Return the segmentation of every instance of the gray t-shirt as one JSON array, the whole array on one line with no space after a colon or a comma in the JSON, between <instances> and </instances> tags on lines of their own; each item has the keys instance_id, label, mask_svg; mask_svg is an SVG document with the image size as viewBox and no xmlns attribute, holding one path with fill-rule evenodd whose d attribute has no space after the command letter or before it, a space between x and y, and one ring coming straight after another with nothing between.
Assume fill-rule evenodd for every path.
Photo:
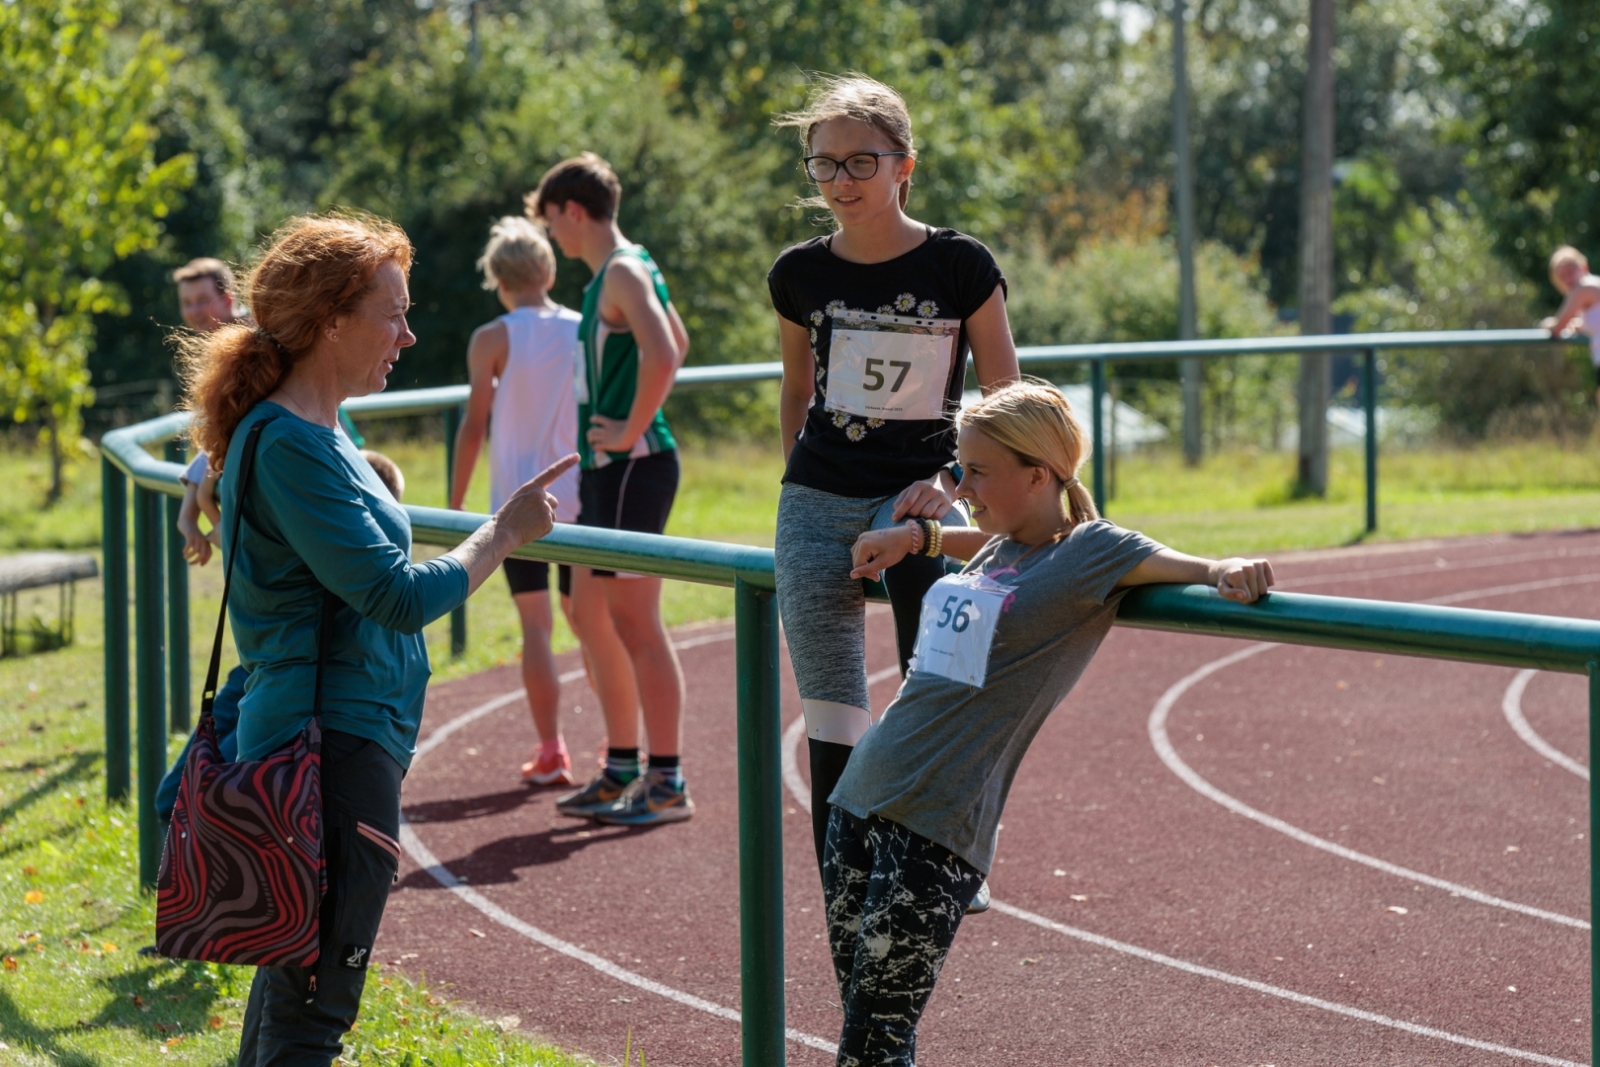
<instances>
[{"instance_id":1,"label":"gray t-shirt","mask_svg":"<svg viewBox=\"0 0 1600 1067\"><path fill-rule=\"evenodd\" d=\"M860 818L876 814L944 846L986 874L993 863L999 819L1018 766L1047 716L1073 688L1111 627L1119 598L1112 590L1131 568L1162 546L1140 534L1101 520L1077 526L1057 543L1035 549L1001 537L988 542L963 573L982 572L1015 593L996 621L984 686L974 687L912 666L894 701L856 746L829 802Z\"/></svg>"}]
</instances>

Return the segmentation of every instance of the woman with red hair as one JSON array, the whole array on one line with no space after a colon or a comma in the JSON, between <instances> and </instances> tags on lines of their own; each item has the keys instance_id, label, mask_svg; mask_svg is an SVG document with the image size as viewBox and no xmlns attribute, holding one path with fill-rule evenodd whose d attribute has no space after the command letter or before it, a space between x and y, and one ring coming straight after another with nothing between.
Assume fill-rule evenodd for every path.
<instances>
[{"instance_id":1,"label":"woman with red hair","mask_svg":"<svg viewBox=\"0 0 1600 1067\"><path fill-rule=\"evenodd\" d=\"M338 408L345 399L381 391L402 350L416 342L406 323L412 245L399 227L373 218L332 215L294 219L275 236L248 279L248 300L256 325L231 324L185 342L195 444L220 463L223 544L230 544L240 523L229 598L236 646L249 675L237 727L239 760L259 759L295 740L320 705L324 845L329 885L320 910L320 958L316 967L259 967L249 994L238 1065L330 1065L355 1019L375 937L398 862L400 784L415 749L430 668L421 629L463 602L515 548L550 531L556 503L544 488L577 459L571 455L526 484L471 538L444 556L413 564L408 516L339 427ZM240 487L231 477L258 422L250 484Z\"/></svg>"}]
</instances>

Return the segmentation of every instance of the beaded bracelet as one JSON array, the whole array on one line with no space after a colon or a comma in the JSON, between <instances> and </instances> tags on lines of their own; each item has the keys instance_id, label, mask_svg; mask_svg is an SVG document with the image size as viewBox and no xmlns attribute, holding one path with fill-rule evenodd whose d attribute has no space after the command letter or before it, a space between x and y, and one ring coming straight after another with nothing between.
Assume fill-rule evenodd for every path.
<instances>
[{"instance_id":1,"label":"beaded bracelet","mask_svg":"<svg viewBox=\"0 0 1600 1067\"><path fill-rule=\"evenodd\" d=\"M904 524L910 531L912 542L910 555L920 555L925 542L924 528L920 520L914 519L907 519Z\"/></svg>"}]
</instances>

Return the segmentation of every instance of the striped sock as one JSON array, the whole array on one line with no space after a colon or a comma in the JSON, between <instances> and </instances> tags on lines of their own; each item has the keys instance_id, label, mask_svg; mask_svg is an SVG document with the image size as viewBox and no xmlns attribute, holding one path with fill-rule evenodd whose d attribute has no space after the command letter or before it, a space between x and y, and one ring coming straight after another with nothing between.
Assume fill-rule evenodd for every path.
<instances>
[{"instance_id":1,"label":"striped sock","mask_svg":"<svg viewBox=\"0 0 1600 1067\"><path fill-rule=\"evenodd\" d=\"M656 780L671 787L676 792L682 793L684 785L679 755L665 756L650 755L648 761L649 772Z\"/></svg>"},{"instance_id":2,"label":"striped sock","mask_svg":"<svg viewBox=\"0 0 1600 1067\"><path fill-rule=\"evenodd\" d=\"M623 784L628 784L640 776L641 770L638 748L626 748L608 747L607 752L605 771L611 778Z\"/></svg>"}]
</instances>

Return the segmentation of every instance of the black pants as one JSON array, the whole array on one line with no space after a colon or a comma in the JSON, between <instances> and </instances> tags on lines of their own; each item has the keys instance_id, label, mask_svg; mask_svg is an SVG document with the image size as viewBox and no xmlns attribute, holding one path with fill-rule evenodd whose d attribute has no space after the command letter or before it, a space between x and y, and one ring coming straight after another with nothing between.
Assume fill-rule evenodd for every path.
<instances>
[{"instance_id":1,"label":"black pants","mask_svg":"<svg viewBox=\"0 0 1600 1067\"><path fill-rule=\"evenodd\" d=\"M964 913L983 880L982 873L947 849L893 822L876 817L861 820L832 807L823 870L828 935L844 1016L837 1060L838 1067L913 1067L915 1056L916 1026L934 987Z\"/></svg>"},{"instance_id":2,"label":"black pants","mask_svg":"<svg viewBox=\"0 0 1600 1067\"><path fill-rule=\"evenodd\" d=\"M919 630L923 598L932 585L946 574L943 558L918 556L906 558L883 572L883 582L891 603L900 671L902 678L907 673ZM820 870L823 858L828 827L828 798L837 784L848 761L852 746L831 742L808 739L814 844Z\"/></svg>"},{"instance_id":3,"label":"black pants","mask_svg":"<svg viewBox=\"0 0 1600 1067\"><path fill-rule=\"evenodd\" d=\"M322 784L324 811L324 849L328 865L328 890L320 911L321 952L317 967L258 967L247 1002L237 1067L328 1067L342 1052L341 1038L355 1022L375 939L399 861L399 801L404 770L378 743L337 731L326 731L322 744Z\"/></svg>"}]
</instances>

